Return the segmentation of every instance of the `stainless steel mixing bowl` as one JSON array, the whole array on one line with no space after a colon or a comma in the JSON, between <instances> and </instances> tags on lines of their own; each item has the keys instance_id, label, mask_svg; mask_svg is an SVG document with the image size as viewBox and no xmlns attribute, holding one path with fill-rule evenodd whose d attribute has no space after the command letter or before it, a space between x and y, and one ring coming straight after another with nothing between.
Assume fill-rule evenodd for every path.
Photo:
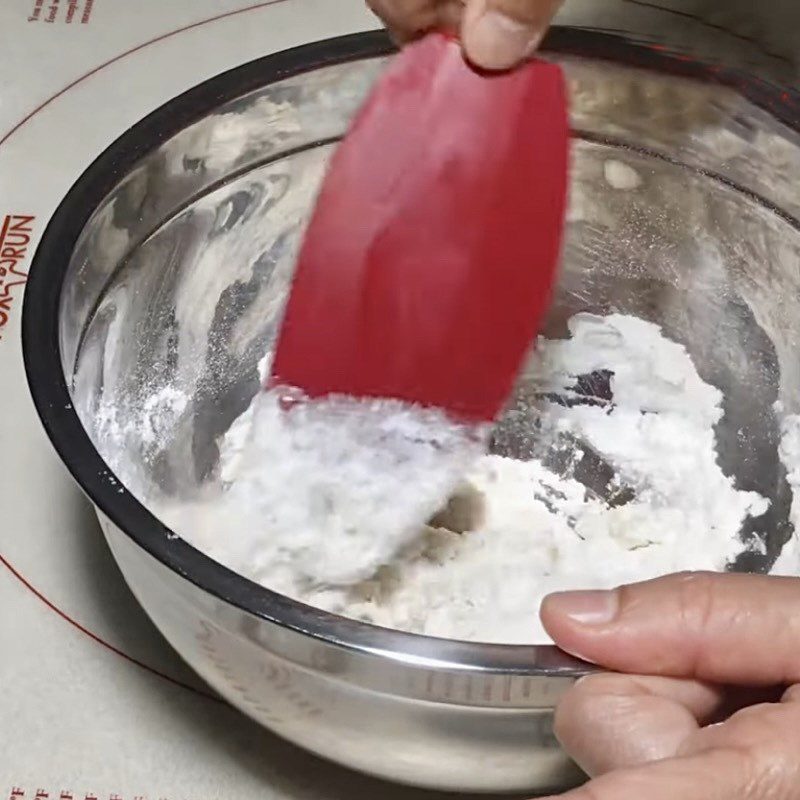
<instances>
[{"instance_id":1,"label":"stainless steel mixing bowl","mask_svg":"<svg viewBox=\"0 0 800 800\"><path fill-rule=\"evenodd\" d=\"M258 390L256 363L274 336L298 241L327 157L382 65L389 46L381 34L363 34L271 56L216 78L166 105L123 136L90 167L58 209L38 250L25 297L24 346L30 384L40 415L61 457L96 506L106 537L132 590L160 630L196 671L235 706L281 735L337 762L383 777L426 787L474 791L556 790L580 778L551 733L553 705L585 667L551 647L515 647L449 642L384 630L332 616L280 597L223 568L175 537L136 499L152 489L181 498L201 487L217 463L217 439ZM759 41L685 10L640 3L590 3L572 2L547 45L569 74L575 137L571 208L562 276L547 334L564 336L564 321L577 311L624 311L658 323L689 350L702 377L725 391L725 418L719 427L720 462L740 488L758 491L773 501L769 514L741 535L765 544L731 568L765 570L791 534L789 484L777 453L780 419L800 406L800 145L795 62ZM178 387L194 398L180 414L167 403L153 435L124 430L119 451L103 452L107 401L136 416L154 390ZM538 438L535 391L523 374L515 402L493 437L496 450L523 456L541 447L557 467L557 451ZM608 485L607 464L589 453L575 475L601 495ZM595 29L598 19L614 20L614 33Z\"/></svg>"}]
</instances>

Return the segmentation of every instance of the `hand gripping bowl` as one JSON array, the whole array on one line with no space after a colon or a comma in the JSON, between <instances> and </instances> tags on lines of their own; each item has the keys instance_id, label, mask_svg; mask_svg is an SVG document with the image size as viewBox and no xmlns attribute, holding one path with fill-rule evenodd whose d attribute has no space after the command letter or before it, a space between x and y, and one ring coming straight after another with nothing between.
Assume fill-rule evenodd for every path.
<instances>
[{"instance_id":1,"label":"hand gripping bowl","mask_svg":"<svg viewBox=\"0 0 800 800\"><path fill-rule=\"evenodd\" d=\"M551 647L512 647L450 642L385 630L319 612L265 590L215 563L167 531L136 498L151 485L177 497L200 485L217 461L216 440L259 389L256 365L274 336L303 222L309 212L325 161L390 51L383 34L372 33L310 45L235 69L175 99L125 134L89 168L57 210L38 249L25 296L24 347L30 386L44 425L66 465L96 506L107 540L131 589L164 635L193 668L229 702L277 733L327 758L378 776L424 787L474 792L557 790L581 778L552 736L554 703L586 667ZM800 113L791 62L715 25L643 5L627 17L630 35L589 30L580 4L566 5L565 26L552 32L547 47L563 63L570 83L574 144L572 192L563 274L547 329L550 336L564 335L564 321L577 311L623 311L653 321L688 348L702 377L725 391L727 415L718 432L720 462L741 488L757 490L773 501L762 532L764 548L730 567L764 571L791 535L789 482L777 454L780 413L797 413L800 400L800 138L796 132ZM190 411L172 421L165 448L132 433L117 453L102 452L98 411L102 394L133 414L142 408L143 392L168 386L192 391ZM498 448L517 453L534 429L500 423ZM691 50L747 68L747 73L704 66ZM110 463L126 464L133 476L123 488ZM659 31L659 47L649 47L647 31ZM609 1L609 19L621 10Z\"/></svg>"}]
</instances>

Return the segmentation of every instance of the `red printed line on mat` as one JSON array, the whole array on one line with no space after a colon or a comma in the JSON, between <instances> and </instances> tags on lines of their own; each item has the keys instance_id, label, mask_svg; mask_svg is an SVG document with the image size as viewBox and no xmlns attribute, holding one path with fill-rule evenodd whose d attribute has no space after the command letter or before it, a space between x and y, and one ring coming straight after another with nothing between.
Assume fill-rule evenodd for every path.
<instances>
[{"instance_id":1,"label":"red printed line on mat","mask_svg":"<svg viewBox=\"0 0 800 800\"><path fill-rule=\"evenodd\" d=\"M3 796L10 800L148 800L145 796L141 795L124 796L113 792L109 795L99 795L93 792L83 793L76 793L71 790L48 790L39 788L35 790L13 785L8 793ZM157 800L167 800L161 797Z\"/></svg>"},{"instance_id":2,"label":"red printed line on mat","mask_svg":"<svg viewBox=\"0 0 800 800\"><path fill-rule=\"evenodd\" d=\"M282 3L287 0L264 0L247 6L218 14L178 28L141 43L111 58L72 81L49 97L29 112L0 137L0 146L6 143L29 121L52 103L75 87L97 74L107 67L160 42L170 39L180 34L212 23L217 21ZM223 703L222 699L212 694L205 692L165 674L107 642L59 608L25 578L5 557L0 554L0 565L4 566L9 573L41 602L71 626L104 648L138 667L175 685L216 702Z\"/></svg>"},{"instance_id":3,"label":"red printed line on mat","mask_svg":"<svg viewBox=\"0 0 800 800\"><path fill-rule=\"evenodd\" d=\"M258 3L223 13L186 25L153 38L137 45L109 59L71 82L45 100L26 115L0 138L0 147L4 144L21 128L31 119L57 99L76 86L82 83L107 67L124 59L131 55L159 42L172 38L181 33L198 28L223 19L286 2L286 0L265 0Z\"/></svg>"},{"instance_id":4,"label":"red printed line on mat","mask_svg":"<svg viewBox=\"0 0 800 800\"><path fill-rule=\"evenodd\" d=\"M21 584L49 609L74 628L104 648L140 668L172 684L196 694L219 703L225 703L222 699L208 692L203 691L168 675L123 651L94 633L57 606L39 590L28 581L4 556L0 553L0 564Z\"/></svg>"}]
</instances>

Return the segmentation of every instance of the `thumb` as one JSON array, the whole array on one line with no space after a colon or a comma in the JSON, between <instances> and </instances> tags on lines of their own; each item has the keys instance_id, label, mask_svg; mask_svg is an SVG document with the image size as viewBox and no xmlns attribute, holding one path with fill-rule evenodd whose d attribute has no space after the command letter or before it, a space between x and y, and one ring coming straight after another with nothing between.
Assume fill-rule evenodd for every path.
<instances>
[{"instance_id":1,"label":"thumb","mask_svg":"<svg viewBox=\"0 0 800 800\"><path fill-rule=\"evenodd\" d=\"M704 725L713 721L724 702L724 695L721 689L695 681L668 678L599 673L581 679L566 693L557 706L554 731L559 741L576 763L591 777L616 770L676 756L684 742Z\"/></svg>"},{"instance_id":2,"label":"thumb","mask_svg":"<svg viewBox=\"0 0 800 800\"><path fill-rule=\"evenodd\" d=\"M696 573L674 575L605 592L567 592L549 596L542 604L541 615L545 628L561 648L592 663L620 672L695 679L712 683L755 687L800 683L800 579L757 575Z\"/></svg>"},{"instance_id":3,"label":"thumb","mask_svg":"<svg viewBox=\"0 0 800 800\"><path fill-rule=\"evenodd\" d=\"M479 67L492 70L506 69L514 66L534 51L544 36L551 20L563 0L468 0L463 20L461 38L468 58Z\"/></svg>"}]
</instances>

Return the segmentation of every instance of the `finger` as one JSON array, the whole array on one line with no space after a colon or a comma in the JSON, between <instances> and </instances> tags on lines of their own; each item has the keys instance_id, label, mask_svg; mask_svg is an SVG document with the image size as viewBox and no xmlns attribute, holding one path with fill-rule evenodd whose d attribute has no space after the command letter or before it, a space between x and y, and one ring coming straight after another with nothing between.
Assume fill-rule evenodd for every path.
<instances>
[{"instance_id":1,"label":"finger","mask_svg":"<svg viewBox=\"0 0 800 800\"><path fill-rule=\"evenodd\" d=\"M542 623L558 645L572 654L617 671L695 679L723 684L756 686L789 685L800 681L800 579L750 575L696 573L675 575L606 592L573 592L550 595L541 606Z\"/></svg>"},{"instance_id":2,"label":"finger","mask_svg":"<svg viewBox=\"0 0 800 800\"><path fill-rule=\"evenodd\" d=\"M591 776L675 756L686 739L699 730L699 726L712 720L723 702L722 689L693 681L608 674L591 676L580 681L567 693L558 705L555 720L555 733L564 748L582 769Z\"/></svg>"},{"instance_id":3,"label":"finger","mask_svg":"<svg viewBox=\"0 0 800 800\"><path fill-rule=\"evenodd\" d=\"M762 758L766 755L771 759L782 759L787 741L794 743L793 748L798 749L798 726L800 722L800 707L794 702L761 704L739 710L723 723L700 728L686 739L679 748L678 755L696 755L719 749L736 749ZM792 758L798 761L798 752Z\"/></svg>"},{"instance_id":4,"label":"finger","mask_svg":"<svg viewBox=\"0 0 800 800\"><path fill-rule=\"evenodd\" d=\"M593 780L585 786L560 796L560 800L763 800L790 800L791 795L754 794L750 792L750 761L735 750L715 750L701 755L657 761L647 765L611 772Z\"/></svg>"},{"instance_id":5,"label":"finger","mask_svg":"<svg viewBox=\"0 0 800 800\"><path fill-rule=\"evenodd\" d=\"M749 707L736 713L725 723L704 728L689 737L681 748L683 754L694 757L722 751L738 753L741 760L749 766L746 777L749 793L745 797L776 799L800 797L800 768L798 730L800 726L800 707L795 701Z\"/></svg>"},{"instance_id":6,"label":"finger","mask_svg":"<svg viewBox=\"0 0 800 800\"><path fill-rule=\"evenodd\" d=\"M441 6L438 14L437 25L438 28L455 34L460 31L463 21L466 0L449 0Z\"/></svg>"},{"instance_id":7,"label":"finger","mask_svg":"<svg viewBox=\"0 0 800 800\"><path fill-rule=\"evenodd\" d=\"M551 20L563 0L468 0L462 28L462 40L468 58L478 66L493 70L510 68L532 53L543 39Z\"/></svg>"},{"instance_id":8,"label":"finger","mask_svg":"<svg viewBox=\"0 0 800 800\"><path fill-rule=\"evenodd\" d=\"M583 788L562 796L568 800L665 800L673 798L684 800L795 800L800 797L800 768L798 732L800 728L800 705L790 696L786 702L747 708L737 713L724 723L703 728L690 735L679 748L677 757L653 762L649 764L610 772L592 781Z\"/></svg>"},{"instance_id":9,"label":"finger","mask_svg":"<svg viewBox=\"0 0 800 800\"><path fill-rule=\"evenodd\" d=\"M463 0L367 0L368 6L380 17L396 40L401 43L410 41L431 30L444 30L455 31L459 30L463 8Z\"/></svg>"},{"instance_id":10,"label":"finger","mask_svg":"<svg viewBox=\"0 0 800 800\"><path fill-rule=\"evenodd\" d=\"M788 688L782 695L781 702L786 703L800 703L800 685L795 685Z\"/></svg>"},{"instance_id":11,"label":"finger","mask_svg":"<svg viewBox=\"0 0 800 800\"><path fill-rule=\"evenodd\" d=\"M401 42L407 41L423 33L436 27L441 4L440 0L367 0L367 4L374 13L378 15L396 39Z\"/></svg>"}]
</instances>

